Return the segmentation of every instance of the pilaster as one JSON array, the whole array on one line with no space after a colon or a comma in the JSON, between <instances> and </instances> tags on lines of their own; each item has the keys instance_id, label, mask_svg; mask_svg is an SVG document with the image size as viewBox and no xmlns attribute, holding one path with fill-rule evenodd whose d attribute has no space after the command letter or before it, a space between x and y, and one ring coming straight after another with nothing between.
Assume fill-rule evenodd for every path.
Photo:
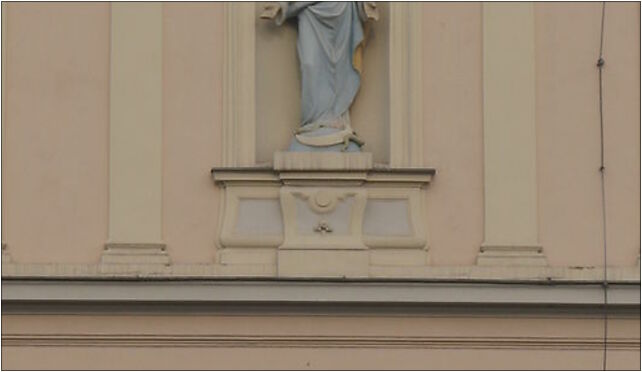
<instances>
[{"instance_id":1,"label":"pilaster","mask_svg":"<svg viewBox=\"0 0 642 372\"><path fill-rule=\"evenodd\" d=\"M254 166L256 146L255 139L256 126L255 107L256 103L255 94L255 2L236 2L234 3L225 3L225 49L223 105L223 165L228 166Z\"/></svg>"},{"instance_id":2,"label":"pilaster","mask_svg":"<svg viewBox=\"0 0 642 372\"><path fill-rule=\"evenodd\" d=\"M485 240L479 254L478 265L546 265L538 239L537 214L536 146L535 117L535 65L534 12L532 3L483 3L483 89L485 212Z\"/></svg>"},{"instance_id":3,"label":"pilaster","mask_svg":"<svg viewBox=\"0 0 642 372\"><path fill-rule=\"evenodd\" d=\"M423 163L423 100L422 89L423 85L422 76L423 63L422 42L422 3L395 2L390 4L389 59L390 115L389 127L390 131L390 167L421 167Z\"/></svg>"},{"instance_id":4,"label":"pilaster","mask_svg":"<svg viewBox=\"0 0 642 372\"><path fill-rule=\"evenodd\" d=\"M109 238L101 262L108 267L130 263L141 264L148 261L152 264L164 264L165 259L158 260L157 255L166 255L162 241L161 225L162 145L162 3L112 3L111 8L111 72L110 95L110 175Z\"/></svg>"},{"instance_id":5,"label":"pilaster","mask_svg":"<svg viewBox=\"0 0 642 372\"><path fill-rule=\"evenodd\" d=\"M2 159L0 180L6 174L6 165L5 167L8 152L7 139L7 120L6 120L8 108L7 101L7 92L6 88L7 84L7 75L6 73L8 49L7 51L8 28L8 23L9 3L2 3L1 6L2 31L1 44L1 79L2 83L1 90L1 101L3 109L1 115L1 120L2 148L5 149L2 153ZM7 230L6 221L7 217L6 204L2 208L0 222L2 229L2 237L1 235L3 257L5 252L7 237ZM7 184L3 182L2 186L1 196L2 200L7 200Z\"/></svg>"}]
</instances>

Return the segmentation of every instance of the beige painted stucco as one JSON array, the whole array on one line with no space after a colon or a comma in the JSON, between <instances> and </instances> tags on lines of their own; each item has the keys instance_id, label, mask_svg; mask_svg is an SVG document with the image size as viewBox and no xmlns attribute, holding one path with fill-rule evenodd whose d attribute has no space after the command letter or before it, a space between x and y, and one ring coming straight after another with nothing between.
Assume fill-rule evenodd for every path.
<instances>
[{"instance_id":1,"label":"beige painted stucco","mask_svg":"<svg viewBox=\"0 0 642 372\"><path fill-rule=\"evenodd\" d=\"M126 4L122 3L111 3L111 12L110 139L110 146L109 243L162 243L161 220L161 210L162 112L162 10L163 5L155 2Z\"/></svg>"},{"instance_id":2,"label":"beige painted stucco","mask_svg":"<svg viewBox=\"0 0 642 372\"><path fill-rule=\"evenodd\" d=\"M281 26L276 26L273 21L269 21L258 18L263 6L257 3L255 9L256 25L256 76L256 162L261 163L271 163L274 150L285 150L289 145L292 133L297 127L300 120L300 100L298 96L300 87L300 78L296 47L297 37L296 25L288 22Z\"/></svg>"},{"instance_id":3,"label":"beige painted stucco","mask_svg":"<svg viewBox=\"0 0 642 372\"><path fill-rule=\"evenodd\" d=\"M427 220L431 258L433 265L473 265L483 238L483 189L482 94L482 68L481 5L477 3L432 3L424 5L423 27L424 39L424 122L424 164L436 166L438 174L431 183L427 193Z\"/></svg>"},{"instance_id":4,"label":"beige painted stucco","mask_svg":"<svg viewBox=\"0 0 642 372\"><path fill-rule=\"evenodd\" d=\"M4 28L6 88L3 130L3 238L16 262L96 262L107 233L109 113L110 14L106 4L8 4ZM594 65L599 44L599 4L535 4L535 97L538 234L551 266L601 265L602 260L597 95L597 71ZM482 15L480 3L424 3L423 26L424 165L437 168L437 174L427 191L427 229L433 265L471 265L483 240L484 214ZM219 190L208 178L209 167L219 165L221 153L224 20L222 4L163 4L162 87L162 225L162 235L174 262L211 263L215 252ZM635 4L607 4L605 48L605 109L607 213L609 262L614 265L634 265L640 249L636 238L639 234L639 162L635 156L639 151L638 35L633 31L640 23ZM65 123L48 133L44 121ZM87 226L80 231L72 227L82 221ZM55 90L67 86L67 96ZM264 73L259 65L257 75Z\"/></svg>"},{"instance_id":5,"label":"beige painted stucco","mask_svg":"<svg viewBox=\"0 0 642 372\"><path fill-rule=\"evenodd\" d=\"M390 13L389 4L380 4L380 21L370 22L366 36L363 52L363 66L361 86L350 112L354 129L366 143L362 151L373 152L373 161L379 163L388 163L389 155L389 114L388 103L390 98L388 75L389 62L387 56L389 52L389 39L388 35L390 24L389 19Z\"/></svg>"},{"instance_id":6,"label":"beige painted stucco","mask_svg":"<svg viewBox=\"0 0 642 372\"><path fill-rule=\"evenodd\" d=\"M209 171L211 167L221 164L222 79L223 17L223 4L205 3L195 3L183 4L169 3L164 5L163 20L164 43L163 51L163 232L168 251L173 261L179 263L196 262L205 263L213 261L218 223L219 189L213 186Z\"/></svg>"},{"instance_id":7,"label":"beige painted stucco","mask_svg":"<svg viewBox=\"0 0 642 372\"><path fill-rule=\"evenodd\" d=\"M289 25L277 29L257 19L251 34L243 32L250 3L232 17L227 11L234 4L209 3L117 4L121 18L108 3L2 3L2 103L2 242L7 244L10 266L3 253L3 280L36 275L42 280L80 276L111 278L97 266L106 241L165 243L171 262L152 274L133 271L128 277L204 279L224 275L274 276L278 269L273 238L246 240L221 253L222 183L214 185L209 169L227 164L244 165L272 162L272 150L286 146L298 111L298 80L294 29ZM596 282L602 279L603 254L599 164L598 57L601 5L597 3L534 3L525 16L528 23L509 24L523 39L520 67L534 68L534 75L511 74L521 82L513 91L492 92L493 83L505 82L511 71L484 72L484 62L514 57L515 50L485 43L483 26L505 25L485 16L482 3L422 3L421 25L395 27L396 49L409 52L397 60L389 56L390 28L413 7L381 5L382 17L366 50L363 86L354 107L354 127L367 141L377 163L386 163L404 141L412 143L409 158L423 153L421 160L394 164L434 167L437 174L387 175L389 183L369 195L408 194L398 184L419 182L424 194L425 221L415 232L425 230L429 249L412 251L408 258L389 252L363 259L363 272L378 280L401 277L440 280L501 280L503 285L520 292L511 280ZM180 302L161 304L150 312L108 314L103 307L67 315L2 315L2 368L253 369L405 369L602 369L604 323L599 294L589 305L553 310L540 306L516 305L513 313L483 303L453 312L378 312L379 308L345 313L331 306L301 314L292 309L262 313L256 308L231 314L182 311ZM639 285L640 187L640 4L609 2L606 7L604 94L607 221L610 279ZM552 268L474 267L491 220L499 243L540 243ZM608 369L640 369L640 316L614 311L608 322ZM273 187L250 187L247 174L229 182L245 183L246 196L269 194L278 207L280 191L276 177L297 175L267 171L259 176ZM408 78L393 85L406 96L420 91L421 111L399 99L391 106L390 70ZM307 259L290 261L294 270L322 272L332 267ZM489 201L497 207L527 212L529 218L517 219L489 212ZM231 120L229 109L249 98L257 104ZM235 152L235 141L225 142L251 132L251 146ZM487 108L508 118L489 131ZM389 117L424 118L390 128ZM421 57L411 60L410 39L421 42ZM238 52L228 41L249 41L255 48ZM257 67L238 87L236 75L249 65ZM231 133L229 123L249 124L256 115L256 126ZM256 57L234 68L228 64L244 54ZM260 291L284 289L272 277ZM609 291L610 308L618 309L617 291ZM138 83L142 95L118 83ZM325 172L327 180L352 174ZM521 130L514 131L513 118L523 119ZM520 197L504 198L506 190L518 192ZM488 178L491 165L502 177ZM69 292L82 302L83 290ZM420 138L405 138L419 127ZM236 30L227 21L242 18ZM413 75L419 59L422 78ZM278 51L288 49L286 64ZM497 150L489 157L485 145ZM133 8L151 10L136 15ZM410 266L393 266L406 259ZM119 179L121 189L109 188ZM545 292L555 286L537 286ZM401 141L388 141L396 133Z\"/></svg>"},{"instance_id":8,"label":"beige painted stucco","mask_svg":"<svg viewBox=\"0 0 642 372\"><path fill-rule=\"evenodd\" d=\"M538 245L537 211L536 193L537 189L535 135L535 80L534 11L532 2L507 2L497 3L491 2L482 4L483 65L484 191L484 247L530 247Z\"/></svg>"},{"instance_id":9,"label":"beige painted stucco","mask_svg":"<svg viewBox=\"0 0 642 372\"><path fill-rule=\"evenodd\" d=\"M7 3L2 5L3 13L7 11L3 37L3 70L7 74L3 83L2 194L3 242L13 251L12 258L19 262L96 263L107 237L109 172L108 167L110 41L110 16L109 3Z\"/></svg>"},{"instance_id":10,"label":"beige painted stucco","mask_svg":"<svg viewBox=\"0 0 642 372\"><path fill-rule=\"evenodd\" d=\"M389 348L384 349L344 348L305 348L291 349L278 347L274 348L188 348L182 347L163 349L152 347L127 348L119 347L84 348L80 347L59 348L53 347L40 347L34 352L32 348L4 347L3 352L7 369L24 364L11 364L16 361L27 360L30 369L46 369L55 364L67 369L80 369L98 366L108 369L256 369L270 368L303 370L308 368L324 370L335 369L361 369L365 370L388 369L417 369L422 370L437 369L474 370L478 369L505 370L524 368L543 369L555 369L563 363L569 369L579 370L600 369L600 352L593 350L570 350L564 351L542 350L468 350L466 359L461 357L461 350L443 349L432 350ZM612 351L613 362L608 369L621 370L634 370L639 368L639 354L634 351Z\"/></svg>"},{"instance_id":11,"label":"beige painted stucco","mask_svg":"<svg viewBox=\"0 0 642 372\"><path fill-rule=\"evenodd\" d=\"M6 45L8 38L8 8L6 4L1 4L2 35L1 46L3 53L2 52L1 69L1 75L2 83L1 90L3 93L1 99L2 106L5 107L1 114L1 120L3 124L1 127L2 141L2 146L6 146L6 130L7 126L5 125L6 121L6 97L7 97L6 90L6 76L7 58ZM1 243L4 247L6 236L6 221L5 208L2 208L1 213L2 216L0 224L1 230ZM3 178L5 175L5 161L6 157L3 156L1 163L1 174ZM6 188L2 187L1 196L2 200L6 200Z\"/></svg>"},{"instance_id":12,"label":"beige painted stucco","mask_svg":"<svg viewBox=\"0 0 642 372\"><path fill-rule=\"evenodd\" d=\"M601 3L538 3L535 7L536 31L536 66L538 201L541 242L551 265L599 266L603 264L601 195L600 182L600 140L597 60L599 55L601 11ZM607 3L606 8L604 50L604 97L605 173L609 265L633 265L639 255L640 213L640 161L640 105L640 42L639 35L640 9L637 3Z\"/></svg>"},{"instance_id":13,"label":"beige painted stucco","mask_svg":"<svg viewBox=\"0 0 642 372\"><path fill-rule=\"evenodd\" d=\"M603 351L599 343L603 321L598 317L512 317L484 316L480 317L432 316L350 316L320 315L271 316L155 315L88 316L72 315L3 315L4 344L2 349L3 369L24 368L50 368L54 365L60 368L149 369L254 369L258 368L309 369L555 369L562 365L567 369L601 369ZM639 353L633 340L639 340L639 319L620 318L610 320L609 337L612 345L608 352L608 367L612 369L639 369ZM234 348L234 338L253 341L253 347ZM521 348L500 347L501 343L518 338ZM192 345L173 346L170 342L180 342L187 335L192 336ZM33 343L45 344L37 348L29 347ZM547 347L541 347L542 340L551 344ZM127 335L138 334L138 340Z\"/></svg>"}]
</instances>

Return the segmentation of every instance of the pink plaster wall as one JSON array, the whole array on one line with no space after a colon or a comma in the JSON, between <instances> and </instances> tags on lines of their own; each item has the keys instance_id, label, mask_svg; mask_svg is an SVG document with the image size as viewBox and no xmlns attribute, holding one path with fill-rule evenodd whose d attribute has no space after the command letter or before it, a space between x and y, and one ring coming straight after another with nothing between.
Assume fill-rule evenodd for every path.
<instances>
[{"instance_id":1,"label":"pink plaster wall","mask_svg":"<svg viewBox=\"0 0 642 372\"><path fill-rule=\"evenodd\" d=\"M3 87L2 190L3 239L15 262L43 262L92 263L97 261L107 237L108 205L108 153L110 8L108 3L8 3L1 8L7 12L5 63L6 80Z\"/></svg>"},{"instance_id":2,"label":"pink plaster wall","mask_svg":"<svg viewBox=\"0 0 642 372\"><path fill-rule=\"evenodd\" d=\"M165 3L163 14L163 219L163 238L174 263L213 262L217 230L219 195L220 189L213 184L209 169L220 164L221 153L223 31L223 3Z\"/></svg>"}]
</instances>

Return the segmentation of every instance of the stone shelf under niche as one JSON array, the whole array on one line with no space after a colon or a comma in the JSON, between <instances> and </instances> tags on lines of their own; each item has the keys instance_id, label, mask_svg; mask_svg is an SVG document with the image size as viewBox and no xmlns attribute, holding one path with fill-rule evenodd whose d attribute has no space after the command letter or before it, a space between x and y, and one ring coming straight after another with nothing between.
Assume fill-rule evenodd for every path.
<instances>
[{"instance_id":1,"label":"stone shelf under niche","mask_svg":"<svg viewBox=\"0 0 642 372\"><path fill-rule=\"evenodd\" d=\"M274 155L274 166L212 168L214 182L223 188L217 264L226 266L227 271L237 269L240 276L250 266L274 266L279 277L368 277L372 265L386 265L415 267L427 265L429 261L426 232L424 193L436 171L431 168L408 168L404 169L374 166L371 153L309 153L279 152Z\"/></svg>"}]
</instances>

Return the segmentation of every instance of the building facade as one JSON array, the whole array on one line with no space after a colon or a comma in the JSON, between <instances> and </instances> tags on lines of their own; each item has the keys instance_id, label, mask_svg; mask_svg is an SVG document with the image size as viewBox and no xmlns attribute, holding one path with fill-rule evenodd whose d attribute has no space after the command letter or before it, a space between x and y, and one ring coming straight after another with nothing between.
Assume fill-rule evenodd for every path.
<instances>
[{"instance_id":1,"label":"building facade","mask_svg":"<svg viewBox=\"0 0 642 372\"><path fill-rule=\"evenodd\" d=\"M416 3L377 3L379 20L367 24L360 90L350 110L352 126L366 142L360 153L285 152L301 117L295 23L278 27L260 18L264 3L6 3L2 6L2 369L640 369L640 3Z\"/></svg>"}]
</instances>

